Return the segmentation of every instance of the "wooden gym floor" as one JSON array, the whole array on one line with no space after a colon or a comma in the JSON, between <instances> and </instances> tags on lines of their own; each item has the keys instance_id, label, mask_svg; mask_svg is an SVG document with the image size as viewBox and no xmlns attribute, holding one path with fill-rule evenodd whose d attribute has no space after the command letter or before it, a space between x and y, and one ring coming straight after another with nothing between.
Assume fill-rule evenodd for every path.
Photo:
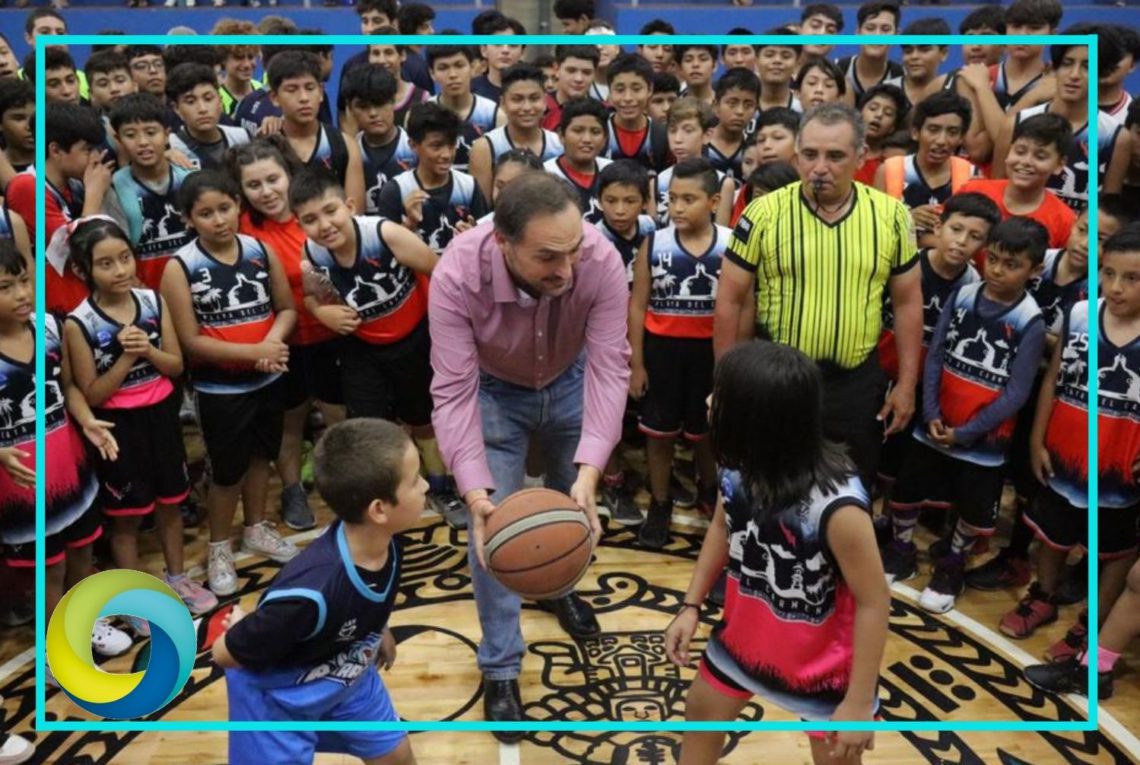
<instances>
[{"instance_id":1,"label":"wooden gym floor","mask_svg":"<svg viewBox=\"0 0 1140 765\"><path fill-rule=\"evenodd\" d=\"M683 720L685 692L694 670L678 671L665 659L660 636L687 587L705 522L693 513L677 510L670 546L658 553L639 549L631 531L611 526L579 591L596 606L604 635L577 643L562 632L553 616L524 605L523 631L529 645L520 680L526 714L535 720ZM966 592L955 611L937 618L918 609L915 600L930 571L926 564L919 579L894 588L890 632L880 686L883 716L890 720L998 721L1081 720L1087 712L1082 698L1047 696L1025 683L1019 668L1033 661L1074 622L1079 606L1066 607L1057 623L1016 644L997 633L997 622L1016 602L1021 592ZM465 533L452 530L430 512L408 537L400 599L391 623L400 646L396 666L384 676L401 716L416 720L481 720L482 701L475 652L480 633L466 568ZM1135 643L1119 665L1115 696L1101 706L1101 728L1091 733L881 733L865 762L1009 765L1140 763L1140 651ZM0 633L0 687L6 728L37 741L40 763L207 764L226 762L225 733L34 733L32 629L28 627ZM500 746L489 733L414 733L416 760L424 765L565 763L659 765L675 762L679 734L533 733L519 746ZM199 656L189 684L173 703L153 720L226 720L224 677L208 660L209 618L200 624ZM796 733L730 734L723 763L811 763L806 736ZM277 569L277 563L239 557L240 601L248 611ZM85 719L86 715L57 690L48 694L48 714L56 718ZM779 708L754 702L742 715L747 720L792 720ZM163 563L153 533L141 541L147 570L160 575ZM205 529L188 532L187 561L205 559ZM127 671L138 649L102 665L109 671ZM322 524L332 516L314 494L310 497ZM340 755L319 755L320 765L355 762ZM300 543L315 537L317 530L297 535ZM698 638L704 638L714 622L710 616ZM270 507L276 512L278 486L274 486Z\"/></svg>"}]
</instances>

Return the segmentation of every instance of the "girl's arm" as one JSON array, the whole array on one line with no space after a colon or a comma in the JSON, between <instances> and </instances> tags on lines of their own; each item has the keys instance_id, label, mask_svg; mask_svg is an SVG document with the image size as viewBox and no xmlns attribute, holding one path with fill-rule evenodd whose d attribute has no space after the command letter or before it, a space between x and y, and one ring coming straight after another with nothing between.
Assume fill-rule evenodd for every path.
<instances>
[{"instance_id":1,"label":"girl's arm","mask_svg":"<svg viewBox=\"0 0 1140 765\"><path fill-rule=\"evenodd\" d=\"M854 625L852 667L846 695L831 717L835 721L871 721L875 713L878 681L888 629L890 595L875 539L871 515L865 508L848 504L835 510L826 524L825 532L827 544L856 602ZM838 757L854 757L873 744L874 734L870 731L844 731L830 735L832 755Z\"/></svg>"},{"instance_id":2,"label":"girl's arm","mask_svg":"<svg viewBox=\"0 0 1140 765\"><path fill-rule=\"evenodd\" d=\"M699 623L699 606L703 603L719 575L723 572L728 561L728 537L722 495L718 500L714 516L708 527L692 577L681 608L665 631L665 649L668 658L677 666L688 666L690 662L689 645Z\"/></svg>"},{"instance_id":3,"label":"girl's arm","mask_svg":"<svg viewBox=\"0 0 1140 765\"><path fill-rule=\"evenodd\" d=\"M418 273L425 274L430 274L440 259L417 234L392 221L385 221L380 223L380 235L382 240L391 249L396 260L402 265Z\"/></svg>"},{"instance_id":4,"label":"girl's arm","mask_svg":"<svg viewBox=\"0 0 1140 765\"><path fill-rule=\"evenodd\" d=\"M93 353L84 336L82 328L74 320L69 320L64 323L64 345L75 387L80 393L89 407L100 407L118 391L138 358L135 354L124 352L107 371L100 375L97 370Z\"/></svg>"},{"instance_id":5,"label":"girl's arm","mask_svg":"<svg viewBox=\"0 0 1140 765\"><path fill-rule=\"evenodd\" d=\"M148 359L163 376L170 378L178 378L184 370L184 363L181 348L166 301L159 295L160 303L162 307L162 320L160 332L161 347L149 346Z\"/></svg>"},{"instance_id":6,"label":"girl's arm","mask_svg":"<svg viewBox=\"0 0 1140 765\"><path fill-rule=\"evenodd\" d=\"M118 444L110 430L114 424L97 419L87 402L82 391L74 384L66 345L62 351L60 383L68 412L81 429L84 435L98 450L102 458L108 461L116 461L118 454Z\"/></svg>"},{"instance_id":7,"label":"girl's arm","mask_svg":"<svg viewBox=\"0 0 1140 765\"><path fill-rule=\"evenodd\" d=\"M631 348L631 371L630 392L633 397L640 398L645 392L648 382L644 356L644 327L651 286L650 267L648 261L649 244L653 240L651 235L644 238L637 251L634 262L634 279L631 297L628 327L629 340Z\"/></svg>"}]
</instances>

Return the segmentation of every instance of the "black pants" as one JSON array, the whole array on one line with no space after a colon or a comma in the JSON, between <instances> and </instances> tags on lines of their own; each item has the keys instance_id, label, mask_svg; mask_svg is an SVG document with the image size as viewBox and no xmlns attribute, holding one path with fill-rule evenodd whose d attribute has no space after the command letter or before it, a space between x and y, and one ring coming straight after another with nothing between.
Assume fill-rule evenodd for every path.
<instances>
[{"instance_id":1,"label":"black pants","mask_svg":"<svg viewBox=\"0 0 1140 765\"><path fill-rule=\"evenodd\" d=\"M887 378L879 363L877 352L873 352L867 359L853 369L844 369L827 362L818 363L823 376L824 430L826 436L847 446L848 453L855 464L866 489L870 492L876 475L883 441L884 424L875 418L882 407L887 387Z\"/></svg>"}]
</instances>

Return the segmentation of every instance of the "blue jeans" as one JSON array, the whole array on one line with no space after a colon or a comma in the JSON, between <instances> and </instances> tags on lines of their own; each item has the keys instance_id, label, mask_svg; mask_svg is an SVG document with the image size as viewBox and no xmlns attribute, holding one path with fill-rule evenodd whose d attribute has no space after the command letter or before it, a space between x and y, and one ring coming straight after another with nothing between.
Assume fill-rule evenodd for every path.
<instances>
[{"instance_id":1,"label":"blue jeans","mask_svg":"<svg viewBox=\"0 0 1140 765\"><path fill-rule=\"evenodd\" d=\"M497 503L523 487L528 446L533 434L544 456L547 487L567 494L578 474L573 459L581 434L583 407L584 353L561 375L542 390L527 389L480 372L479 401L486 454L495 489L491 499ZM477 653L477 663L484 676L491 680L509 680L518 677L525 648L519 622L521 599L491 576L478 562L473 545L469 545L468 556L482 637Z\"/></svg>"}]
</instances>

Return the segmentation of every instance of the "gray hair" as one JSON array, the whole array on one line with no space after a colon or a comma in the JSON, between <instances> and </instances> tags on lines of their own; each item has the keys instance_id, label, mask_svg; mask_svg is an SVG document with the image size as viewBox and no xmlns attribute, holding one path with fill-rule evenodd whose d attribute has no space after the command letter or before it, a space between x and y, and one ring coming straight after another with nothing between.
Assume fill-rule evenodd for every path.
<instances>
[{"instance_id":1,"label":"gray hair","mask_svg":"<svg viewBox=\"0 0 1140 765\"><path fill-rule=\"evenodd\" d=\"M857 151L865 144L865 126L860 112L847 104L839 102L830 102L821 104L808 110L801 119L800 126L796 139L796 148L799 149L800 137L804 129L810 122L817 121L826 126L831 126L844 123L850 125L854 133L854 144Z\"/></svg>"},{"instance_id":2,"label":"gray hair","mask_svg":"<svg viewBox=\"0 0 1140 765\"><path fill-rule=\"evenodd\" d=\"M523 239L527 225L533 217L557 215L570 206L579 209L580 202L578 193L565 181L549 173L529 172L514 178L502 188L496 201L494 216L495 229L511 242L517 242Z\"/></svg>"}]
</instances>

